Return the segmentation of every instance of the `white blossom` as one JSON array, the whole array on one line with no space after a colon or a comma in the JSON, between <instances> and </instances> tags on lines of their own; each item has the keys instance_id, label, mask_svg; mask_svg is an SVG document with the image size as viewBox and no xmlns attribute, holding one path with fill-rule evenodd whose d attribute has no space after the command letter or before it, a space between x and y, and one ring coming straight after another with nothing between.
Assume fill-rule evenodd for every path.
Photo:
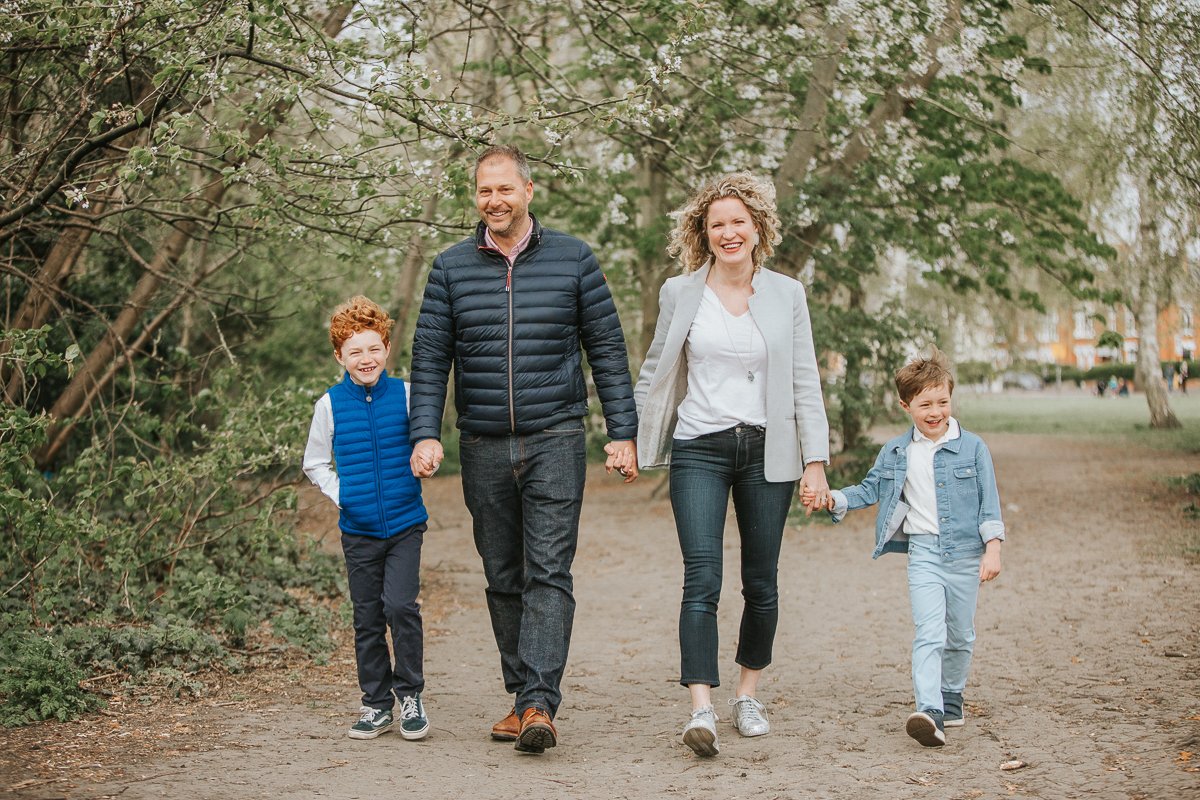
<instances>
[{"instance_id":1,"label":"white blossom","mask_svg":"<svg viewBox=\"0 0 1200 800\"><path fill-rule=\"evenodd\" d=\"M959 186L961 178L958 174L949 174L941 177L940 182L941 188L948 191L956 188Z\"/></svg>"}]
</instances>

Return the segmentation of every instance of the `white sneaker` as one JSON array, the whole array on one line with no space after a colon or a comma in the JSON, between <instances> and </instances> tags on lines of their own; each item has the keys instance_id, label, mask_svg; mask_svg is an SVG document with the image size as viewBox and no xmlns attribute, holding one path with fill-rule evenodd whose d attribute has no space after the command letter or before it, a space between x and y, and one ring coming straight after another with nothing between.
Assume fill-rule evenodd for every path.
<instances>
[{"instance_id":1,"label":"white sneaker","mask_svg":"<svg viewBox=\"0 0 1200 800\"><path fill-rule=\"evenodd\" d=\"M692 712L690 719L684 728L682 734L683 742L697 754L703 756L715 756L719 751L716 727L718 719L712 706L708 705Z\"/></svg>"},{"instance_id":2,"label":"white sneaker","mask_svg":"<svg viewBox=\"0 0 1200 800\"><path fill-rule=\"evenodd\" d=\"M747 695L743 695L729 701L734 708L734 726L743 737L751 737L764 735L770 732L770 725L765 713L765 708L762 703L755 698Z\"/></svg>"}]
</instances>

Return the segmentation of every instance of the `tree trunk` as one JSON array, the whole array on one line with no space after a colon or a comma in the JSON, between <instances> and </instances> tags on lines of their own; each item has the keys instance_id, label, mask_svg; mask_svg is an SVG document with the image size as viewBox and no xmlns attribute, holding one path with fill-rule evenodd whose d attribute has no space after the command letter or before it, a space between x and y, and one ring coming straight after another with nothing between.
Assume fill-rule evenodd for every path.
<instances>
[{"instance_id":1,"label":"tree trunk","mask_svg":"<svg viewBox=\"0 0 1200 800\"><path fill-rule=\"evenodd\" d=\"M657 137L655 141L642 151L639 158L639 184L642 192L638 206L638 224L639 238L634 270L640 293L641 322L637 342L637 360L639 364L652 343L658 316L658 289L674 270L674 265L662 249L666 239L669 209L667 200L666 147Z\"/></svg>"},{"instance_id":2,"label":"tree trunk","mask_svg":"<svg viewBox=\"0 0 1200 800\"><path fill-rule=\"evenodd\" d=\"M1169 429L1180 428L1181 424L1171 408L1167 389L1160 367L1158 356L1157 327L1159 312L1157 293L1152 287L1151 281L1143 281L1137 303L1137 319L1139 338L1135 380L1142 387L1150 413L1150 428Z\"/></svg>"},{"instance_id":3,"label":"tree trunk","mask_svg":"<svg viewBox=\"0 0 1200 800\"><path fill-rule=\"evenodd\" d=\"M396 287L396 300L401 304L393 331L392 344L387 366L389 373L395 373L395 365L402 348L396 346L397 339L403 337L402 341L409 341L409 324L417 305L419 278L424 271L423 267L426 259L426 235L422 225L416 225L412 230ZM425 201L422 211L422 220L427 224L434 220L441 196L433 190Z\"/></svg>"}]
</instances>

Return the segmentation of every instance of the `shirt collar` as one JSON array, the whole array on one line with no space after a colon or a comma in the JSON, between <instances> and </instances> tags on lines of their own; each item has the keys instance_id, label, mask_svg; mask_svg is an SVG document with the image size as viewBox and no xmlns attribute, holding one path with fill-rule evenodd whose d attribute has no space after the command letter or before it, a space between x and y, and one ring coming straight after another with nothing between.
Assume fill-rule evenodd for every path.
<instances>
[{"instance_id":1,"label":"shirt collar","mask_svg":"<svg viewBox=\"0 0 1200 800\"><path fill-rule=\"evenodd\" d=\"M931 443L936 446L951 440L959 438L961 431L958 421L951 416L946 433L941 436L937 441ZM914 424L912 431L912 442L931 442Z\"/></svg>"},{"instance_id":2,"label":"shirt collar","mask_svg":"<svg viewBox=\"0 0 1200 800\"><path fill-rule=\"evenodd\" d=\"M505 252L498 244L492 235L491 230L485 227L484 236L484 241L487 246L504 254L510 263L514 262L518 255L527 248L531 240L534 228L533 219L531 215L528 219L529 224L525 233L522 237L516 244L510 254Z\"/></svg>"}]
</instances>

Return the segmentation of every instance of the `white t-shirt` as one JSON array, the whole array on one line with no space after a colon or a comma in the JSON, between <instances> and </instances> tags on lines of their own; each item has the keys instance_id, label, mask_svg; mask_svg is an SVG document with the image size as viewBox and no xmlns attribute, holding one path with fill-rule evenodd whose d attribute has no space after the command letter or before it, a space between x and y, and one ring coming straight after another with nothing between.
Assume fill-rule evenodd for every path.
<instances>
[{"instance_id":1,"label":"white t-shirt","mask_svg":"<svg viewBox=\"0 0 1200 800\"><path fill-rule=\"evenodd\" d=\"M766 425L766 376L767 354L766 344L749 311L739 316L732 315L724 308L715 292L706 285L700 305L688 333L685 350L688 368L688 386L686 394L678 409L678 421L674 435L677 439L692 439L742 424L762 426Z\"/></svg>"},{"instance_id":2,"label":"white t-shirt","mask_svg":"<svg viewBox=\"0 0 1200 800\"><path fill-rule=\"evenodd\" d=\"M935 442L927 438L914 425L912 441L907 445L907 468L903 490L905 499L910 508L902 525L905 534L938 534L940 530L937 512L936 492L933 462L934 454L941 444L959 437L961 433L959 423L951 416L946 433Z\"/></svg>"}]
</instances>

